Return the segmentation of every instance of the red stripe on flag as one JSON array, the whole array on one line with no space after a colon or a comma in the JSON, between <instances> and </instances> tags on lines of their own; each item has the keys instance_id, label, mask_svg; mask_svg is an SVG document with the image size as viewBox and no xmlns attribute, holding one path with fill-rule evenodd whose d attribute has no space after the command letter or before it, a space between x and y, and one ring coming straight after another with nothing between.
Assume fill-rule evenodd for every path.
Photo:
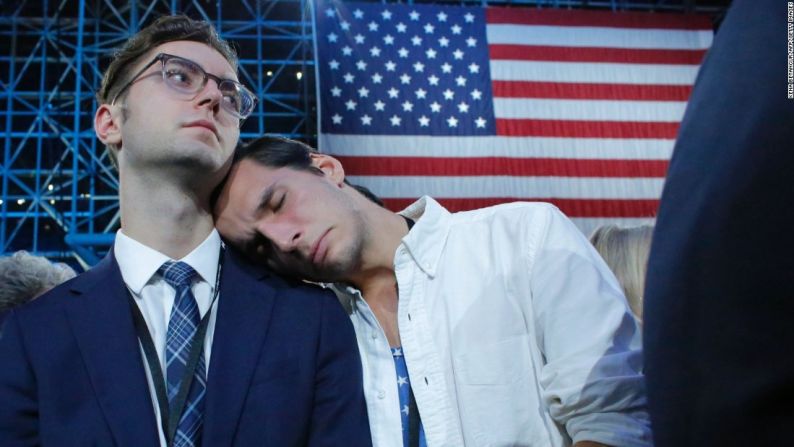
<instances>
[{"instance_id":1,"label":"red stripe on flag","mask_svg":"<svg viewBox=\"0 0 794 447\"><path fill-rule=\"evenodd\" d=\"M497 134L501 136L567 137L580 138L638 138L675 139L680 123L676 122L639 122L605 121L551 120L523 119L496 119Z\"/></svg>"},{"instance_id":2,"label":"red stripe on flag","mask_svg":"<svg viewBox=\"0 0 794 447\"><path fill-rule=\"evenodd\" d=\"M586 11L579 10L573 11L561 9L508 8L490 7L486 9L486 21L490 24L510 24L556 26L576 26L591 27L669 29L692 30L713 30L709 15L660 13L628 12Z\"/></svg>"},{"instance_id":3,"label":"red stripe on flag","mask_svg":"<svg viewBox=\"0 0 794 447\"><path fill-rule=\"evenodd\" d=\"M489 49L491 59L500 60L521 60L544 61L575 62L625 63L650 64L699 65L707 50L678 50L656 49L631 49L596 47L572 47L494 44L490 44Z\"/></svg>"},{"instance_id":4,"label":"red stripe on flag","mask_svg":"<svg viewBox=\"0 0 794 447\"><path fill-rule=\"evenodd\" d=\"M566 177L585 177L664 178L669 162L665 160L622 160L600 159L525 158L484 157L470 158L397 157L368 157L342 156L336 158L341 161L347 175L372 176L543 176Z\"/></svg>"},{"instance_id":5,"label":"red stripe on flag","mask_svg":"<svg viewBox=\"0 0 794 447\"><path fill-rule=\"evenodd\" d=\"M692 86L666 85L609 84L539 82L523 81L493 81L493 95L497 97L518 98L588 99L631 100L666 101L687 101L691 93Z\"/></svg>"},{"instance_id":6,"label":"red stripe on flag","mask_svg":"<svg viewBox=\"0 0 794 447\"><path fill-rule=\"evenodd\" d=\"M434 198L451 212L463 211L482 208L499 204L518 201L535 201L552 203L560 209L567 216L573 218L621 218L654 217L658 211L659 200L649 199L617 199L613 200L605 199L572 199L538 198L506 197L502 198ZM401 198L384 198L383 201L387 208L394 211L403 210L417 199Z\"/></svg>"}]
</instances>

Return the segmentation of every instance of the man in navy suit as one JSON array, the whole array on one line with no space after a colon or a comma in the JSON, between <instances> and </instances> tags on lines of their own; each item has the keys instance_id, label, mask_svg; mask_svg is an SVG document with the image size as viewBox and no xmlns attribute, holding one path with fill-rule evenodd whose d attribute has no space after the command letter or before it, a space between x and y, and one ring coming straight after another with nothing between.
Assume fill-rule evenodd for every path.
<instances>
[{"instance_id":1,"label":"man in navy suit","mask_svg":"<svg viewBox=\"0 0 794 447\"><path fill-rule=\"evenodd\" d=\"M669 170L656 227L645 292L645 357L649 404L657 447L790 445L794 414L794 362L790 357L794 339L794 181L794 102L787 70L787 27L794 25L785 0L735 0L719 30L694 87Z\"/></svg>"},{"instance_id":2,"label":"man in navy suit","mask_svg":"<svg viewBox=\"0 0 794 447\"><path fill-rule=\"evenodd\" d=\"M359 358L352 326L333 294L298 283L287 282L247 263L223 245L213 225L209 206L211 193L226 174L242 121L252 112L255 96L237 81L237 58L209 24L182 17L163 17L130 39L116 55L104 76L95 117L95 132L109 149L119 169L121 225L112 250L99 265L9 315L0 344L0 444L4 446L223 446L370 445Z\"/></svg>"}]
</instances>

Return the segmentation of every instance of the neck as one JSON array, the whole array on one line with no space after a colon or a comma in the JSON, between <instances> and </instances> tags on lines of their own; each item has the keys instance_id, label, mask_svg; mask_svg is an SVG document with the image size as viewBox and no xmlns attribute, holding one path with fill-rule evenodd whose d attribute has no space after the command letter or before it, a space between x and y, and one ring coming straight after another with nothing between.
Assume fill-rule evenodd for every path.
<instances>
[{"instance_id":1,"label":"neck","mask_svg":"<svg viewBox=\"0 0 794 447\"><path fill-rule=\"evenodd\" d=\"M132 173L121 171L120 176L121 187L119 192L122 230L129 237L174 259L181 259L203 242L214 228L213 219L209 209L209 192L203 192L169 182L151 178L143 178Z\"/></svg>"},{"instance_id":2,"label":"neck","mask_svg":"<svg viewBox=\"0 0 794 447\"><path fill-rule=\"evenodd\" d=\"M360 290L364 299L370 307L381 325L391 346L395 347L400 345L400 341L398 325L398 308L399 298L394 265L395 254L402 240L408 234L408 227L404 217L377 206L368 216L368 221L371 231L368 238L361 268L352 275L348 281Z\"/></svg>"}]
</instances>

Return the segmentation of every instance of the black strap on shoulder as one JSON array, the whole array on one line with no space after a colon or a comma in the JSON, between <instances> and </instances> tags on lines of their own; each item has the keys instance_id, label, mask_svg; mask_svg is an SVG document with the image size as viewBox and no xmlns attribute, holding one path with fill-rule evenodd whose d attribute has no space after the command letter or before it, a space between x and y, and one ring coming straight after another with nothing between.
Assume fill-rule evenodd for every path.
<instances>
[{"instance_id":1,"label":"black strap on shoulder","mask_svg":"<svg viewBox=\"0 0 794 447\"><path fill-rule=\"evenodd\" d=\"M412 387L409 386L409 414L408 412L409 422L408 426L409 434L409 447L419 447L420 418Z\"/></svg>"}]
</instances>

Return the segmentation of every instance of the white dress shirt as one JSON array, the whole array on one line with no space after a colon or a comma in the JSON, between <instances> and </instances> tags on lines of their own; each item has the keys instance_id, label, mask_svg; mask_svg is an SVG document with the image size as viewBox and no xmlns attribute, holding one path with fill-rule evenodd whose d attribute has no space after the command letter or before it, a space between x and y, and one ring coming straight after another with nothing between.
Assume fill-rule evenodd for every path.
<instances>
[{"instance_id":1,"label":"white dress shirt","mask_svg":"<svg viewBox=\"0 0 794 447\"><path fill-rule=\"evenodd\" d=\"M580 231L552 205L540 203L516 203L452 214L426 196L401 213L417 221L396 251L394 265L399 290L398 323L403 351L429 447L448 446L565 446L582 439L623 447L652 445L642 370L641 335L616 279ZM384 331L358 290L339 284L333 286L353 320L363 364L365 391L374 446L402 447L401 421L394 363Z\"/></svg>"},{"instance_id":2,"label":"white dress shirt","mask_svg":"<svg viewBox=\"0 0 794 447\"><path fill-rule=\"evenodd\" d=\"M114 246L114 253L123 279L140 310L149 330L160 361L160 366L165 375L165 349L167 328L175 298L175 290L156 272L166 261L179 261L187 263L199 274L191 288L202 317L207 313L211 304L217 277L221 240L219 234L214 229L204 241L184 258L175 260L127 236L121 230L117 231ZM162 431L161 418L157 397L150 371L141 344L141 353L145 367L146 375L157 423L161 446L166 447L165 435ZM208 324L204 347L205 363L208 371L219 297L212 305L212 311Z\"/></svg>"}]
</instances>

